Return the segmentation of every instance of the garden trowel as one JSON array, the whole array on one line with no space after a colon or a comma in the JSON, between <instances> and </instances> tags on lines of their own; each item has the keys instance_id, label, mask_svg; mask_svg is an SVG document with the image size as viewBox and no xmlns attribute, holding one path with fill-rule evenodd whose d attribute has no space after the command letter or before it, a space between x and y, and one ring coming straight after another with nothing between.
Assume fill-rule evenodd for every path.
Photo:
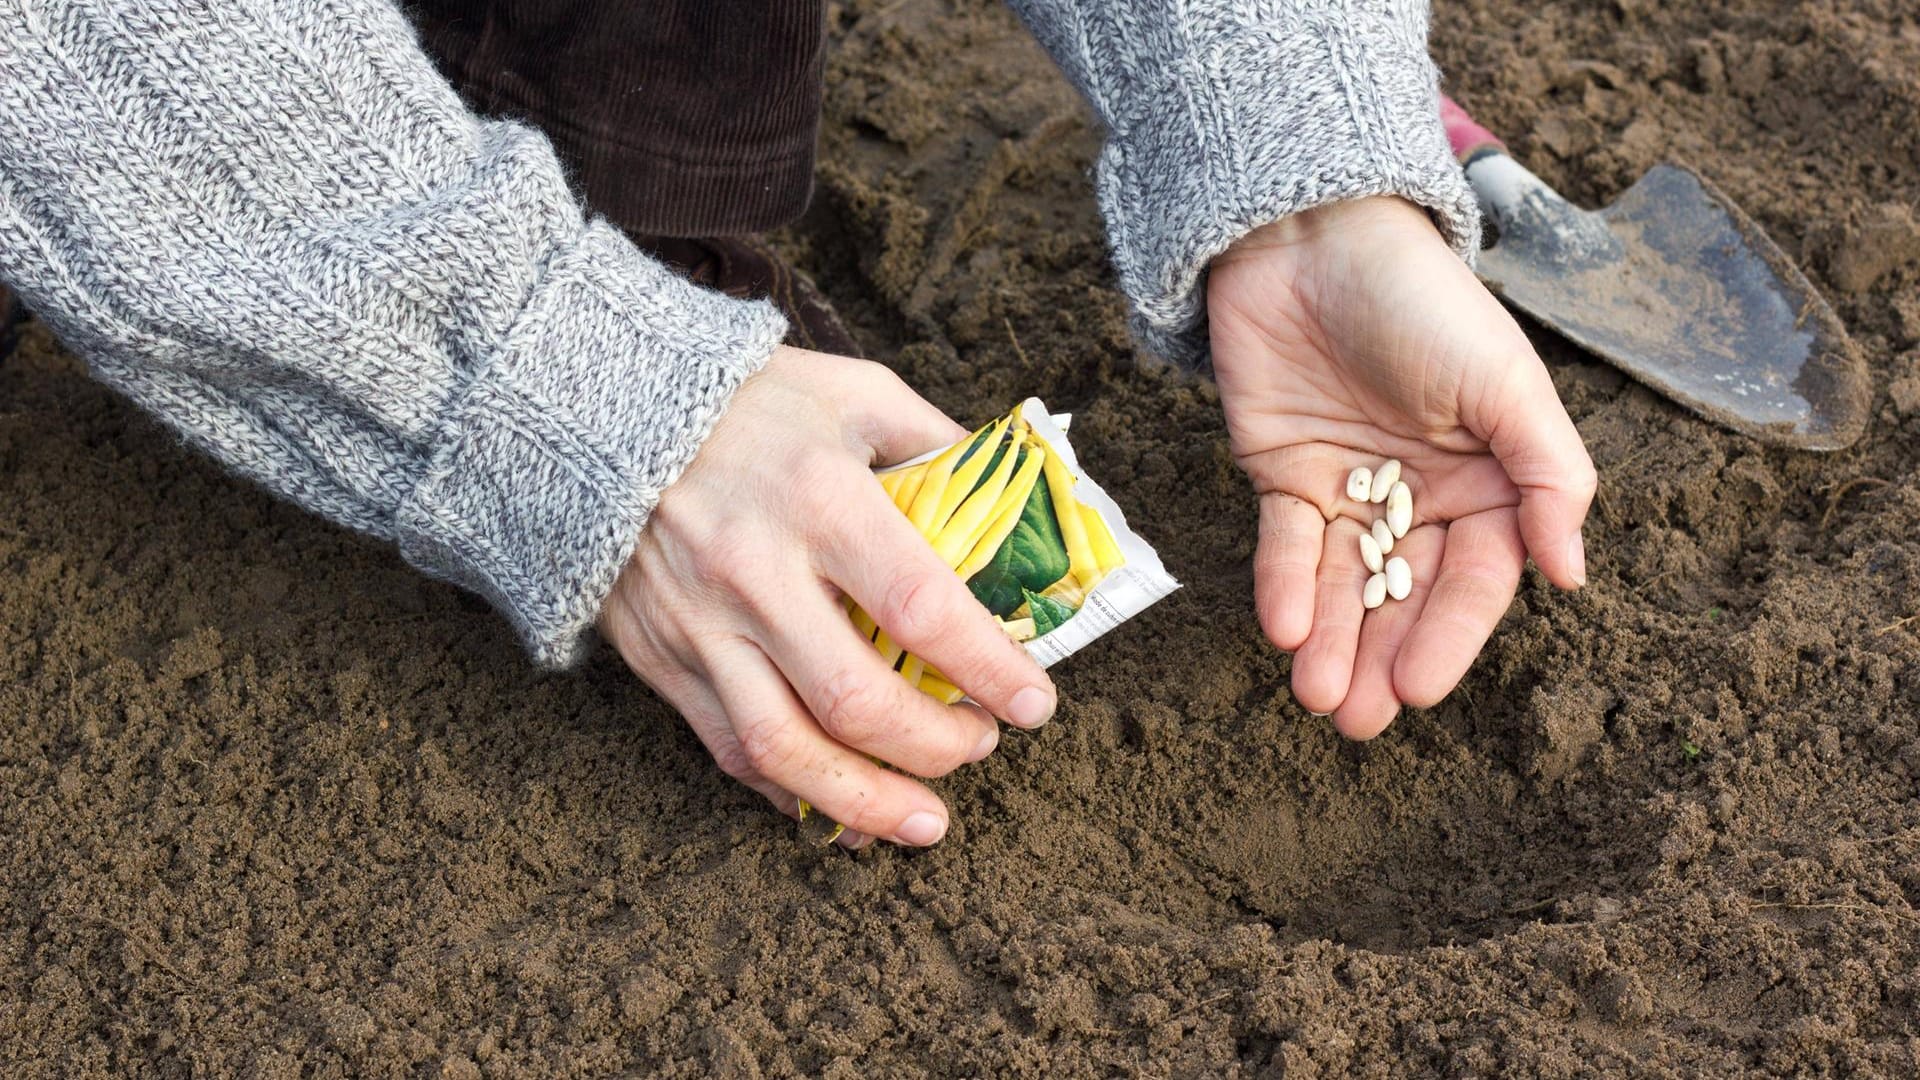
<instances>
[{"instance_id":1,"label":"garden trowel","mask_svg":"<svg viewBox=\"0 0 1920 1080\"><path fill-rule=\"evenodd\" d=\"M1497 240L1479 255L1478 272L1490 289L1533 318L1704 417L1772 445L1811 450L1838 450L1853 444L1864 430L1870 390L1863 360L1829 305L1761 229L1705 179L1681 165L1658 164L1606 208L1591 212L1574 206L1507 154L1505 146L1450 99L1442 98L1442 118L1450 141Z\"/></svg>"}]
</instances>

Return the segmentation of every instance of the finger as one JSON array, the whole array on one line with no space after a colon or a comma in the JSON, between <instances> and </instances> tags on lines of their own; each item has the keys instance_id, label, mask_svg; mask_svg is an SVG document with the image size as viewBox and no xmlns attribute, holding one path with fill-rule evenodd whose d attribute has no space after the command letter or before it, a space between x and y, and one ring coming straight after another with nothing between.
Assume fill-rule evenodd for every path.
<instances>
[{"instance_id":1,"label":"finger","mask_svg":"<svg viewBox=\"0 0 1920 1080\"><path fill-rule=\"evenodd\" d=\"M684 680L669 689L656 685L656 690L681 716L725 773L765 797L779 810L790 815L796 813L796 797L758 773L746 759L726 720L726 714L718 698L712 691L692 680Z\"/></svg>"},{"instance_id":2,"label":"finger","mask_svg":"<svg viewBox=\"0 0 1920 1080\"><path fill-rule=\"evenodd\" d=\"M1325 521L1344 515L1367 524L1378 514L1379 506L1352 501L1346 497L1346 484L1350 473L1357 467L1375 468L1392 456L1410 456L1420 445L1408 442L1393 454L1371 453L1323 442L1311 442L1291 445L1247 456L1238 462L1260 493L1285 492L1313 506Z\"/></svg>"},{"instance_id":3,"label":"finger","mask_svg":"<svg viewBox=\"0 0 1920 1080\"><path fill-rule=\"evenodd\" d=\"M1403 600L1388 599L1381 607L1367 612L1359 635L1350 685L1344 701L1334 713L1333 724L1342 735L1353 740L1369 740L1388 728L1403 704L1395 689L1393 677L1395 658L1418 620L1447 536L1447 528L1435 525L1415 529L1395 544L1393 556L1406 559L1412 572L1414 588Z\"/></svg>"},{"instance_id":4,"label":"finger","mask_svg":"<svg viewBox=\"0 0 1920 1080\"><path fill-rule=\"evenodd\" d=\"M798 797L769 780L752 767L726 718L726 713L701 672L692 671L678 661L654 663L659 657L650 657L637 664L630 663L638 675L685 720L723 772L763 796L781 813L794 818L798 817ZM835 837L835 843L845 848L857 850L871 843L871 837L850 829Z\"/></svg>"},{"instance_id":5,"label":"finger","mask_svg":"<svg viewBox=\"0 0 1920 1080\"><path fill-rule=\"evenodd\" d=\"M718 697L698 677L648 682L682 717L724 773L763 796L779 812L790 818L799 818L798 797L759 773L748 759L730 724ZM856 850L871 843L872 838L848 828L833 840L840 847Z\"/></svg>"},{"instance_id":6,"label":"finger","mask_svg":"<svg viewBox=\"0 0 1920 1080\"><path fill-rule=\"evenodd\" d=\"M843 485L836 516L819 547L820 569L874 618L899 646L918 656L995 715L1025 729L1040 726L1052 716L1057 698L1051 680L1022 646L1010 639L957 575L946 565L878 487L870 481Z\"/></svg>"},{"instance_id":7,"label":"finger","mask_svg":"<svg viewBox=\"0 0 1920 1080\"><path fill-rule=\"evenodd\" d=\"M1316 576L1328 523L1314 506L1292 495L1272 491L1260 497L1259 539L1254 562L1256 607L1263 630L1271 642L1282 651L1295 651L1304 643L1313 624Z\"/></svg>"},{"instance_id":8,"label":"finger","mask_svg":"<svg viewBox=\"0 0 1920 1080\"><path fill-rule=\"evenodd\" d=\"M1489 454L1476 453L1447 459L1443 469L1404 474L1404 479L1410 485L1414 506L1414 525L1438 522L1450 522L1497 507L1516 507L1520 500L1520 493L1502 464Z\"/></svg>"},{"instance_id":9,"label":"finger","mask_svg":"<svg viewBox=\"0 0 1920 1080\"><path fill-rule=\"evenodd\" d=\"M792 813L793 796L754 771L744 759L699 659L677 637L671 645L655 624L640 617L633 605L622 601L617 583L615 595L602 610L601 634L614 645L630 669L687 722L723 772L766 797L784 813Z\"/></svg>"},{"instance_id":10,"label":"finger","mask_svg":"<svg viewBox=\"0 0 1920 1080\"><path fill-rule=\"evenodd\" d=\"M917 393L887 367L868 361L843 361L853 367L842 373L849 390L844 399L850 403L846 428L868 454L871 468L889 466L950 445L968 436L969 432Z\"/></svg>"},{"instance_id":11,"label":"finger","mask_svg":"<svg viewBox=\"0 0 1920 1080\"><path fill-rule=\"evenodd\" d=\"M1401 700L1414 707L1428 708L1442 699L1462 678L1512 603L1526 559L1515 510L1499 509L1455 521L1447 528L1445 548L1419 619L1393 662L1393 684Z\"/></svg>"},{"instance_id":12,"label":"finger","mask_svg":"<svg viewBox=\"0 0 1920 1080\"><path fill-rule=\"evenodd\" d=\"M853 831L916 847L936 843L947 832L947 809L929 789L906 776L883 769L863 755L834 741L815 723L771 661L753 644L739 638L706 645L703 658L709 670L724 674L713 685L750 771L803 798L825 815Z\"/></svg>"},{"instance_id":13,"label":"finger","mask_svg":"<svg viewBox=\"0 0 1920 1080\"><path fill-rule=\"evenodd\" d=\"M1578 588L1585 580L1585 553L1581 529L1594 495L1598 478L1580 435L1557 396L1548 373L1529 346L1502 379L1488 389L1468 415L1468 424L1485 439L1520 491L1519 528L1529 554L1549 580L1564 588Z\"/></svg>"},{"instance_id":14,"label":"finger","mask_svg":"<svg viewBox=\"0 0 1920 1080\"><path fill-rule=\"evenodd\" d=\"M760 774L749 760L717 698L709 693L706 697L709 704L696 705L674 701L674 705L722 770L729 776L762 795L780 814L799 820L799 797ZM836 845L856 851L869 845L873 838L851 829L844 829L833 841Z\"/></svg>"},{"instance_id":15,"label":"finger","mask_svg":"<svg viewBox=\"0 0 1920 1080\"><path fill-rule=\"evenodd\" d=\"M983 709L969 703L946 706L909 684L849 622L844 611L822 592L803 591L782 598L785 610L768 619L766 650L824 731L838 741L921 777L940 777L960 766L986 757L998 743L998 725Z\"/></svg>"},{"instance_id":16,"label":"finger","mask_svg":"<svg viewBox=\"0 0 1920 1080\"><path fill-rule=\"evenodd\" d=\"M1363 531L1357 523L1343 517L1328 525L1316 580L1313 624L1304 644L1294 655L1291 683L1296 701L1319 716L1333 713L1347 697L1363 615L1362 591L1369 572L1359 555L1358 538Z\"/></svg>"}]
</instances>

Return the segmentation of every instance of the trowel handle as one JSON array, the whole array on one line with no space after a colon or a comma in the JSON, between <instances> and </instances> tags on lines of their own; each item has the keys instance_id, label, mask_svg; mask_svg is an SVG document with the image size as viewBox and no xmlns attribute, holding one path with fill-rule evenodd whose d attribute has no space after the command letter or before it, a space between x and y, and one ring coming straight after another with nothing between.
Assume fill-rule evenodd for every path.
<instances>
[{"instance_id":1,"label":"trowel handle","mask_svg":"<svg viewBox=\"0 0 1920 1080\"><path fill-rule=\"evenodd\" d=\"M1482 154L1490 151L1506 153L1505 144L1471 117L1464 108L1443 94L1440 107L1441 119L1451 147L1458 160L1465 164Z\"/></svg>"},{"instance_id":2,"label":"trowel handle","mask_svg":"<svg viewBox=\"0 0 1920 1080\"><path fill-rule=\"evenodd\" d=\"M1558 236L1557 242L1609 245L1603 225L1581 215L1545 182L1517 162L1507 151L1505 144L1479 123L1451 98L1441 97L1441 117L1451 148L1462 165L1483 213L1503 235L1513 228L1519 215L1528 214L1534 219L1528 231L1539 242L1566 229L1565 222L1574 221L1574 232ZM1553 207L1557 212L1542 217L1541 210ZM1589 229L1598 231L1588 236Z\"/></svg>"}]
</instances>

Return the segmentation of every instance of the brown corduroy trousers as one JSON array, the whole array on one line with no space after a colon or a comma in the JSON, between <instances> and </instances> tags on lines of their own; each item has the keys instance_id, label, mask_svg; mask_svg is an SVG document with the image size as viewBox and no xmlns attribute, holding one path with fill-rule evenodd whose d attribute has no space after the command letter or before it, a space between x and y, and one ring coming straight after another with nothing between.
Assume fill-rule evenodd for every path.
<instances>
[{"instance_id":1,"label":"brown corduroy trousers","mask_svg":"<svg viewBox=\"0 0 1920 1080\"><path fill-rule=\"evenodd\" d=\"M544 130L572 169L589 206L633 234L694 237L761 232L798 218L810 196L824 72L824 0L412 0L424 45L473 107L488 115L521 117Z\"/></svg>"}]
</instances>

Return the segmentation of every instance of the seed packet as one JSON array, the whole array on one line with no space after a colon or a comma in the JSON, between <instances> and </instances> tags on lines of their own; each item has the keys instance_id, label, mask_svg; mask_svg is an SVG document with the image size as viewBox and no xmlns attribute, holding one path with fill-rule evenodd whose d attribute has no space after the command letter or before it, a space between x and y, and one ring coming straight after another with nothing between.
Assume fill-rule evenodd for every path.
<instances>
[{"instance_id":1,"label":"seed packet","mask_svg":"<svg viewBox=\"0 0 1920 1080\"><path fill-rule=\"evenodd\" d=\"M1006 631L1046 668L1068 657L1179 587L1150 545L1129 528L1120 509L1099 486L1083 474L1066 433L1070 416L1051 417L1038 399L1031 399L954 445L875 473L883 488ZM918 657L902 652L864 611L852 609L854 622L909 681L946 704L958 701L964 693Z\"/></svg>"},{"instance_id":2,"label":"seed packet","mask_svg":"<svg viewBox=\"0 0 1920 1080\"><path fill-rule=\"evenodd\" d=\"M1029 398L1014 410L953 445L875 473L884 490L1011 637L1021 642L1044 668L1064 660L1179 587L1150 545L1129 528L1121 511L1108 495L1082 472L1067 436L1070 415L1051 416L1038 399ZM966 696L945 675L896 645L863 609L848 607L855 625L912 685L951 705ZM798 807L804 833L817 843L830 843L845 830L802 800Z\"/></svg>"}]
</instances>

